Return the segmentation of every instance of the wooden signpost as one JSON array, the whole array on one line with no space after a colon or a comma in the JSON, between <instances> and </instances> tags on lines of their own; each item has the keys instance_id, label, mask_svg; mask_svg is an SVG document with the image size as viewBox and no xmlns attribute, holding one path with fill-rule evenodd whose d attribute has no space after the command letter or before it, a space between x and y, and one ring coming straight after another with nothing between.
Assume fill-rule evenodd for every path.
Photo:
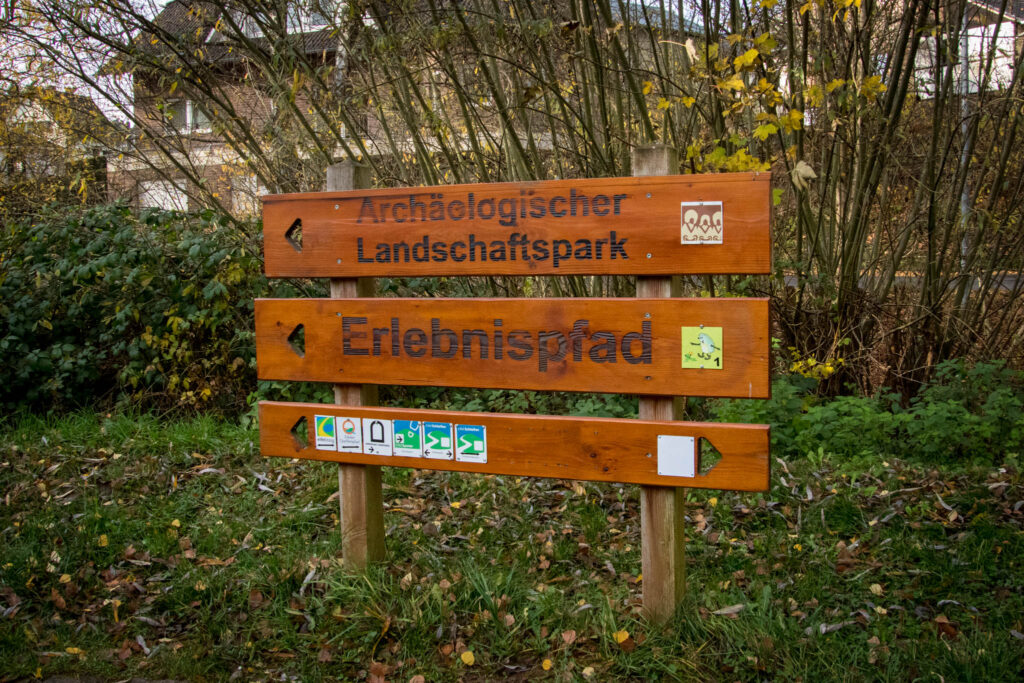
<instances>
[{"instance_id":1,"label":"wooden signpost","mask_svg":"<svg viewBox=\"0 0 1024 683\"><path fill-rule=\"evenodd\" d=\"M274 195L263 198L266 275L273 277L335 277L441 275L638 274L764 274L770 271L769 174L733 174L593 179L370 190L357 192Z\"/></svg>"},{"instance_id":2,"label":"wooden signpost","mask_svg":"<svg viewBox=\"0 0 1024 683\"><path fill-rule=\"evenodd\" d=\"M662 147L637 151L633 162L640 177L367 191L360 167L348 163L330 168L328 187L350 191L264 197L266 272L271 277L331 277L331 299L256 301L257 372L262 379L334 382L336 405L260 403L261 449L264 455L338 462L344 556L355 567L384 557L380 465L641 484L642 488L643 600L648 617L669 618L684 591L682 487L767 490L770 469L768 426L677 422L673 398L682 395L765 398L770 395L769 307L766 299L673 299L675 273L769 273L769 175L668 176L674 156ZM640 395L640 420L490 414L373 407L375 384L423 385L635 393ZM637 274L637 299L372 299L372 276ZM712 444L722 456L713 467L701 467L701 442Z\"/></svg>"},{"instance_id":3,"label":"wooden signpost","mask_svg":"<svg viewBox=\"0 0 1024 683\"><path fill-rule=\"evenodd\" d=\"M768 397L769 332L768 299L479 299L262 299L255 301L259 375L264 379L634 393L654 395L694 395L763 398Z\"/></svg>"}]
</instances>

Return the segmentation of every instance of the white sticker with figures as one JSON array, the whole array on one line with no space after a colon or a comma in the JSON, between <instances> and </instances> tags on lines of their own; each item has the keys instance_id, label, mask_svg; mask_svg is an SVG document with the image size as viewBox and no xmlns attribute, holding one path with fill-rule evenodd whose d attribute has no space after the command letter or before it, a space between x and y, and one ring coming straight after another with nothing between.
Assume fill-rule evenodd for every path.
<instances>
[{"instance_id":1,"label":"white sticker with figures","mask_svg":"<svg viewBox=\"0 0 1024 683\"><path fill-rule=\"evenodd\" d=\"M658 474L664 476L687 477L694 478L696 470L696 460L695 437L666 435L657 435L657 466Z\"/></svg>"},{"instance_id":2,"label":"white sticker with figures","mask_svg":"<svg viewBox=\"0 0 1024 683\"><path fill-rule=\"evenodd\" d=\"M314 415L315 435L315 448L318 450L335 450L336 446L335 429L335 418L332 416Z\"/></svg>"},{"instance_id":3,"label":"white sticker with figures","mask_svg":"<svg viewBox=\"0 0 1024 683\"><path fill-rule=\"evenodd\" d=\"M681 244L722 244L724 239L723 216L723 206L721 201L716 202L681 202Z\"/></svg>"},{"instance_id":4,"label":"white sticker with figures","mask_svg":"<svg viewBox=\"0 0 1024 683\"><path fill-rule=\"evenodd\" d=\"M456 424L455 428L456 444L456 460L460 462L487 463L487 450L486 427L482 425L466 425Z\"/></svg>"},{"instance_id":5,"label":"white sticker with figures","mask_svg":"<svg viewBox=\"0 0 1024 683\"><path fill-rule=\"evenodd\" d=\"M362 438L361 419L357 417L343 416L339 416L335 418L336 420L336 428L338 440L337 450L341 452L362 453L363 443Z\"/></svg>"},{"instance_id":6,"label":"white sticker with figures","mask_svg":"<svg viewBox=\"0 0 1024 683\"><path fill-rule=\"evenodd\" d=\"M372 455L389 456L393 455L392 436L392 421L369 418L364 418L362 422L363 453Z\"/></svg>"}]
</instances>

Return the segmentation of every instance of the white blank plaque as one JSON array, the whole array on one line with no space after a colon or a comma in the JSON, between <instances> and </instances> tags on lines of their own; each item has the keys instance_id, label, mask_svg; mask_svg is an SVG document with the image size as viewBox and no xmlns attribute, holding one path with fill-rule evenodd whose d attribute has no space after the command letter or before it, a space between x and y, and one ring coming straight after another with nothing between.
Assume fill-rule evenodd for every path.
<instances>
[{"instance_id":1,"label":"white blank plaque","mask_svg":"<svg viewBox=\"0 0 1024 683\"><path fill-rule=\"evenodd\" d=\"M658 474L663 476L694 477L696 466L695 437L686 436L658 435L657 440L658 447L657 456L657 464Z\"/></svg>"}]
</instances>

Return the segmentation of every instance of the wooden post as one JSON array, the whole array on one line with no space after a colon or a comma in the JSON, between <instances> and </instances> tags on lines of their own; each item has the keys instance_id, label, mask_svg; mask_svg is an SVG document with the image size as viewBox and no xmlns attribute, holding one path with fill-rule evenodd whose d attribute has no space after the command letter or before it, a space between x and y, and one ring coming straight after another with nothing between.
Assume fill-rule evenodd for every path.
<instances>
[{"instance_id":1,"label":"wooden post","mask_svg":"<svg viewBox=\"0 0 1024 683\"><path fill-rule=\"evenodd\" d=\"M684 489L675 487L641 486L642 601L645 617L656 622L664 622L672 617L685 591L684 516ZM661 145L637 147L632 154L633 176L669 175L678 173L678 156L676 151ZM681 418L681 399L641 396L639 402L639 418L649 420L672 420ZM637 298L679 296L679 277L644 277L637 277Z\"/></svg>"},{"instance_id":2,"label":"wooden post","mask_svg":"<svg viewBox=\"0 0 1024 683\"><path fill-rule=\"evenodd\" d=\"M385 553L381 472L380 466L338 464L340 519L343 559L350 567L363 568L370 562L382 560ZM326 191L341 191L370 188L369 168L349 160L327 167ZM351 406L373 405L377 403L376 385L334 384L335 404ZM330 298L348 298L372 296L374 287L373 278L332 278L330 282Z\"/></svg>"}]
</instances>

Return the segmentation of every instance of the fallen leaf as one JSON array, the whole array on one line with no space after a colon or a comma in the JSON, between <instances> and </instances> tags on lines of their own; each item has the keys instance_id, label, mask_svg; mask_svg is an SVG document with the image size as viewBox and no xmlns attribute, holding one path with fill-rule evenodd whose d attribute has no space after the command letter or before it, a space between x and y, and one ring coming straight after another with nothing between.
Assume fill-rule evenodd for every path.
<instances>
[{"instance_id":1,"label":"fallen leaf","mask_svg":"<svg viewBox=\"0 0 1024 683\"><path fill-rule=\"evenodd\" d=\"M630 634L625 630L619 630L614 633L613 636L617 644L620 644L630 637Z\"/></svg>"},{"instance_id":2,"label":"fallen leaf","mask_svg":"<svg viewBox=\"0 0 1024 683\"><path fill-rule=\"evenodd\" d=\"M97 542L99 547L107 547L109 544L108 536L105 534L101 534L98 538Z\"/></svg>"},{"instance_id":3,"label":"fallen leaf","mask_svg":"<svg viewBox=\"0 0 1024 683\"><path fill-rule=\"evenodd\" d=\"M879 596L881 596L884 592L882 588L879 583L875 583L870 585L869 589L872 594Z\"/></svg>"},{"instance_id":4,"label":"fallen leaf","mask_svg":"<svg viewBox=\"0 0 1024 683\"><path fill-rule=\"evenodd\" d=\"M472 666L475 662L475 658L474 653L470 650L465 650L460 656L460 658L464 664L468 666Z\"/></svg>"},{"instance_id":5,"label":"fallen leaf","mask_svg":"<svg viewBox=\"0 0 1024 683\"><path fill-rule=\"evenodd\" d=\"M255 610L264 604L265 600L263 594L258 590L254 589L249 592L248 603L250 610Z\"/></svg>"},{"instance_id":6,"label":"fallen leaf","mask_svg":"<svg viewBox=\"0 0 1024 683\"><path fill-rule=\"evenodd\" d=\"M327 647L323 647L319 652L317 657L318 663L328 663L332 661L332 656L330 651Z\"/></svg>"},{"instance_id":7,"label":"fallen leaf","mask_svg":"<svg viewBox=\"0 0 1024 683\"><path fill-rule=\"evenodd\" d=\"M941 614L935 617L934 621L941 636L945 636L951 639L955 639L958 635L958 624L955 622L951 622L945 615Z\"/></svg>"},{"instance_id":8,"label":"fallen leaf","mask_svg":"<svg viewBox=\"0 0 1024 683\"><path fill-rule=\"evenodd\" d=\"M716 610L711 614L722 616L728 616L735 615L742 611L745 607L745 604L740 603Z\"/></svg>"},{"instance_id":9,"label":"fallen leaf","mask_svg":"<svg viewBox=\"0 0 1024 683\"><path fill-rule=\"evenodd\" d=\"M567 645L571 645L575 642L577 638L577 634L575 630L568 630L561 633L561 637L563 641Z\"/></svg>"},{"instance_id":10,"label":"fallen leaf","mask_svg":"<svg viewBox=\"0 0 1024 683\"><path fill-rule=\"evenodd\" d=\"M544 659L541 665L542 669L545 671L551 670L552 666L552 660L550 659Z\"/></svg>"},{"instance_id":11,"label":"fallen leaf","mask_svg":"<svg viewBox=\"0 0 1024 683\"><path fill-rule=\"evenodd\" d=\"M595 672L594 667L588 666L583 669L581 673L585 678L589 678L593 676Z\"/></svg>"},{"instance_id":12,"label":"fallen leaf","mask_svg":"<svg viewBox=\"0 0 1024 683\"><path fill-rule=\"evenodd\" d=\"M511 614L505 614L504 618L504 622L507 627L511 627L515 622L515 617Z\"/></svg>"},{"instance_id":13,"label":"fallen leaf","mask_svg":"<svg viewBox=\"0 0 1024 683\"><path fill-rule=\"evenodd\" d=\"M426 680L424 676L418 674L413 676L409 679L408 683L426 683Z\"/></svg>"}]
</instances>

